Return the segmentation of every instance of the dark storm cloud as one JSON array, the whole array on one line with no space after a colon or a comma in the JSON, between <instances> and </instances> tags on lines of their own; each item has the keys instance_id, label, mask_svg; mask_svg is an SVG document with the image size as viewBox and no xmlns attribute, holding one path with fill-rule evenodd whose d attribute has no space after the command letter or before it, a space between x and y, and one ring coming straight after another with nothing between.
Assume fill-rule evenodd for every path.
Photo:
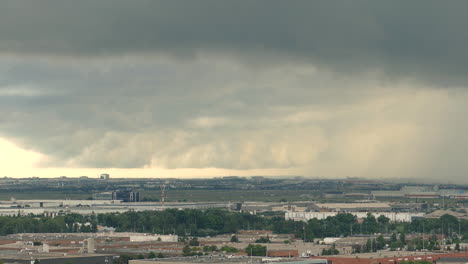
<instances>
[{"instance_id":1,"label":"dark storm cloud","mask_svg":"<svg viewBox=\"0 0 468 264\"><path fill-rule=\"evenodd\" d=\"M143 167L253 169L301 169L306 176L435 177L442 173L461 178L468 170L463 154L468 145L466 138L468 127L460 118L468 114L465 103L468 97L467 89L438 89L453 86L465 88L468 69L468 21L466 1L180 1L61 0L53 1L0 1L0 136L20 146L44 154L41 166L139 168Z\"/></svg>"},{"instance_id":2,"label":"dark storm cloud","mask_svg":"<svg viewBox=\"0 0 468 264\"><path fill-rule=\"evenodd\" d=\"M199 51L233 53L237 56L245 55L252 60L271 60L280 55L293 59L311 61L322 66L348 71L366 71L373 68L383 68L386 72L400 76L423 75L427 78L436 73L445 79L459 83L468 70L468 30L467 1L461 1L360 1L216 1L151 1L147 0L131 1L113 0L93 1L89 0L75 1L20 1L2 1L0 11L0 51L8 53L54 55L83 55L87 56L153 52L168 54L181 58L193 56Z\"/></svg>"}]
</instances>

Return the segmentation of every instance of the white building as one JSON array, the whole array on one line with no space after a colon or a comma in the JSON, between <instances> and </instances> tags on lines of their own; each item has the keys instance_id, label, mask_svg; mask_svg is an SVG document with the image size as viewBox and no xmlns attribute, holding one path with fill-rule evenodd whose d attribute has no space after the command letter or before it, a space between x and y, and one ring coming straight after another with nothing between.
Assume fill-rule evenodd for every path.
<instances>
[{"instance_id":1,"label":"white building","mask_svg":"<svg viewBox=\"0 0 468 264\"><path fill-rule=\"evenodd\" d=\"M319 220L325 219L330 216L336 216L339 212L285 212L285 220L303 221L307 221L315 218ZM379 212L377 213L373 213L371 214L377 218L382 215L390 219L390 222L412 222L413 218L424 217L425 213L407 213L385 212ZM347 212L359 218L363 218L367 217L367 212Z\"/></svg>"}]
</instances>

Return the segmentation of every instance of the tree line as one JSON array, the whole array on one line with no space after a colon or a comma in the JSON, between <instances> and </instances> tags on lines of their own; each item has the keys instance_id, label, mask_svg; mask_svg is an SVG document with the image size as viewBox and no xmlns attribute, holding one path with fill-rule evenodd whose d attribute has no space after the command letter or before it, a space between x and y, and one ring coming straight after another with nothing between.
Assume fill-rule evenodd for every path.
<instances>
[{"instance_id":1,"label":"tree line","mask_svg":"<svg viewBox=\"0 0 468 264\"><path fill-rule=\"evenodd\" d=\"M359 221L356 217L351 214L344 213L321 220L313 219L305 222L286 220L282 216L266 214L254 215L246 213L231 212L223 209L211 209L205 210L187 209L183 210L167 209L163 211L153 211L114 213L110 213L87 216L76 214L69 214L52 218L32 215L26 216L0 216L0 235L5 235L17 233L70 232L97 232L97 225L113 227L118 231L129 231L162 234L175 234L181 237L193 237L212 236L222 234L232 234L242 230L270 230L278 234L294 234L296 238L311 241L315 238L348 236L359 234L373 234L378 233L389 234L393 233L400 234L420 233L433 234L443 234L447 237L456 236L461 239L468 239L468 221L458 219L450 215L445 215L438 219L416 219L409 223L391 223L388 218L381 216L377 218L371 214Z\"/></svg>"}]
</instances>

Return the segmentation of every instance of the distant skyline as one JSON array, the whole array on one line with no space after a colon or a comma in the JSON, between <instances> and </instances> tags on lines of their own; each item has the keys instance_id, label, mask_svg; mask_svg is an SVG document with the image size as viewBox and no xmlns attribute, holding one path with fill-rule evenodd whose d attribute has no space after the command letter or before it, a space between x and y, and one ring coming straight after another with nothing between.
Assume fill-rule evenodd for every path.
<instances>
[{"instance_id":1,"label":"distant skyline","mask_svg":"<svg viewBox=\"0 0 468 264\"><path fill-rule=\"evenodd\" d=\"M466 1L280 1L273 0L241 1L208 1L40 0L8 0L0 2L0 176L22 177L93 176L105 171L117 176L154 177L194 177L274 175L326 178L362 177L372 179L400 178L468 183L468 105L468 21Z\"/></svg>"}]
</instances>

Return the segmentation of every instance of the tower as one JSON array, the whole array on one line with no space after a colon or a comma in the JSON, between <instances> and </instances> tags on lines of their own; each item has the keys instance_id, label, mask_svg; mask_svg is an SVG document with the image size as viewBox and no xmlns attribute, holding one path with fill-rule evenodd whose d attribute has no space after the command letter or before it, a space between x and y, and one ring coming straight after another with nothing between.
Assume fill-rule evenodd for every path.
<instances>
[{"instance_id":1,"label":"tower","mask_svg":"<svg viewBox=\"0 0 468 264\"><path fill-rule=\"evenodd\" d=\"M165 203L165 191L166 185L164 183L160 186L161 190L161 205L164 209Z\"/></svg>"}]
</instances>

